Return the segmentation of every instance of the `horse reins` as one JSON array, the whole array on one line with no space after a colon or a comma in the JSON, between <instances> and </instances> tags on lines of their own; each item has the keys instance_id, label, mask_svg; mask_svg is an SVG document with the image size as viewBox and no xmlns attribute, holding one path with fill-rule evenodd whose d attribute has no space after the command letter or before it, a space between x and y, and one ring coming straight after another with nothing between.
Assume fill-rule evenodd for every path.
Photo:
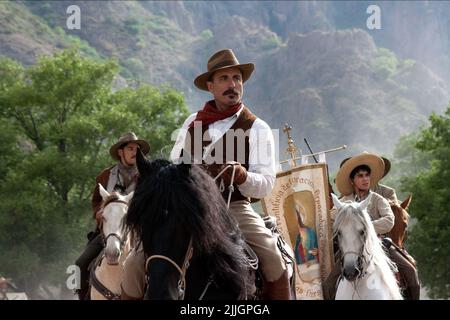
<instances>
[{"instance_id":1,"label":"horse reins","mask_svg":"<svg viewBox=\"0 0 450 320\"><path fill-rule=\"evenodd\" d=\"M223 169L222 169L214 179L215 182L225 171L231 167L232 167L232 173L231 177L230 184L228 187L229 192L228 197L227 204L227 208L228 210L230 206L232 193L234 192L234 185L233 185L236 169L235 165L233 164L229 164ZM219 189L222 193L224 190L224 185L223 180L222 178L221 183ZM235 163L238 164L240 163Z\"/></svg>"},{"instance_id":2,"label":"horse reins","mask_svg":"<svg viewBox=\"0 0 450 320\"><path fill-rule=\"evenodd\" d=\"M118 239L120 243L121 248L124 246L126 237L127 237L128 233L127 233L122 237L116 233L112 233L108 234L105 238L102 231L102 236L104 245L106 246L106 243L109 238L110 237L114 237ZM126 205L128 209L128 204L126 201L118 199L119 200L116 200L108 202L104 208L110 204L113 203L121 203ZM102 227L101 225L100 228Z\"/></svg>"},{"instance_id":3,"label":"horse reins","mask_svg":"<svg viewBox=\"0 0 450 320\"><path fill-rule=\"evenodd\" d=\"M163 255L153 255L149 257L146 261L145 266L145 270L148 270L148 265L151 260L155 259L159 259L164 260L168 262L179 272L180 276L178 283L178 300L184 300L186 287L186 275L188 267L189 267L190 261L193 255L193 241L191 236L189 243L185 256L183 264L181 269L175 261L168 257Z\"/></svg>"}]
</instances>

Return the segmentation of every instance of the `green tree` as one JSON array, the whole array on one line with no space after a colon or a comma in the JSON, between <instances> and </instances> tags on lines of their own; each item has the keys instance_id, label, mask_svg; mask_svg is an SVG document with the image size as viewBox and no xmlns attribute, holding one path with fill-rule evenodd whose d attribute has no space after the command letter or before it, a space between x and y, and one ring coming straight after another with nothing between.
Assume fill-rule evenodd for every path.
<instances>
[{"instance_id":1,"label":"green tree","mask_svg":"<svg viewBox=\"0 0 450 320\"><path fill-rule=\"evenodd\" d=\"M388 157L391 161L392 164L390 173L383 179L382 183L395 188L399 200L403 200L412 192L408 189L402 189L402 181L411 176L416 176L418 172L428 169L432 156L416 148L416 144L420 136L420 132L412 132L412 133L402 136L397 143L394 152L393 157Z\"/></svg>"},{"instance_id":2,"label":"green tree","mask_svg":"<svg viewBox=\"0 0 450 320\"><path fill-rule=\"evenodd\" d=\"M421 130L415 148L424 154L430 159L427 168L417 172L411 172L411 176L402 180L402 189L411 191L414 195L409 214L416 220L412 227L409 240L409 249L418 262L419 275L423 284L429 289L430 296L434 298L450 298L450 292L450 187L450 106L444 115L440 116L434 114L430 116L431 127Z\"/></svg>"},{"instance_id":3,"label":"green tree","mask_svg":"<svg viewBox=\"0 0 450 320\"><path fill-rule=\"evenodd\" d=\"M31 291L41 282L65 284L67 266L73 263L85 243L85 235L93 225L90 209L90 198L97 173L112 162L107 149L124 132L133 131L150 142L152 155L160 156L161 149L171 144L170 133L181 125L188 112L182 96L172 88L144 85L136 89L113 90L112 82L118 71L117 63L111 60L98 62L81 56L77 50L70 49L40 59L36 65L26 68L9 59L0 59L0 143L0 160L3 164L0 170L0 273L12 277L24 288Z\"/></svg>"}]
</instances>

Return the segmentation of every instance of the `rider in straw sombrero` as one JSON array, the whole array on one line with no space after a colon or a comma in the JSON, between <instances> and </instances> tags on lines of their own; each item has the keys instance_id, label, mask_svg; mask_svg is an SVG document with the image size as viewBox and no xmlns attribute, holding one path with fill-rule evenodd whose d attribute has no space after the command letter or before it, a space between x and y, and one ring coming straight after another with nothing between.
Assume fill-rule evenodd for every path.
<instances>
[{"instance_id":1,"label":"rider in straw sombrero","mask_svg":"<svg viewBox=\"0 0 450 320\"><path fill-rule=\"evenodd\" d=\"M362 154L352 157L343 163L336 176L336 184L337 188L343 197L340 201L354 201L359 202L371 195L371 199L367 210L373 222L374 227L377 234L385 234L389 232L393 226L394 222L394 215L386 199L370 190L375 186L384 175L385 165L382 158L374 154L363 152Z\"/></svg>"},{"instance_id":2,"label":"rider in straw sombrero","mask_svg":"<svg viewBox=\"0 0 450 320\"><path fill-rule=\"evenodd\" d=\"M394 189L378 182L372 186L371 185L371 190L382 196L389 201L393 203L399 203L396 193ZM391 164L390 160L384 157L381 157L384 163L384 172L382 177L380 181L389 173L391 168ZM345 159L341 162L340 167L348 160L350 159L350 157Z\"/></svg>"},{"instance_id":3,"label":"rider in straw sombrero","mask_svg":"<svg viewBox=\"0 0 450 320\"><path fill-rule=\"evenodd\" d=\"M342 163L336 177L336 186L343 196L341 201L362 201L370 195L371 199L367 210L372 220L376 233L383 235L390 231L393 227L395 218L386 197L391 201L392 193L387 186L387 192L383 196L370 190L380 190L380 186L378 182L389 172L390 166L390 162L387 158L380 157L374 154L363 152L361 155L346 159ZM397 265L399 271L406 283L406 292L413 292L406 298L413 299L418 299L420 287L416 269L410 262L391 245L389 239L385 238L383 242L391 260ZM340 267L334 267L328 278L324 283L324 294L329 300L335 293L335 283L340 274ZM393 192L396 201L395 191Z\"/></svg>"},{"instance_id":4,"label":"rider in straw sombrero","mask_svg":"<svg viewBox=\"0 0 450 320\"><path fill-rule=\"evenodd\" d=\"M384 176L385 168L385 164L382 158L374 154L364 152L359 155L347 159L341 163L341 166L336 176L336 186L342 196L341 202L361 202L370 196L370 201L367 210L377 234L383 235L389 232L393 228L395 218L393 213L387 200L371 190L379 181ZM336 283L341 271L340 264L336 263L331 273L323 284L324 296L325 299L334 299L336 288Z\"/></svg>"}]
</instances>

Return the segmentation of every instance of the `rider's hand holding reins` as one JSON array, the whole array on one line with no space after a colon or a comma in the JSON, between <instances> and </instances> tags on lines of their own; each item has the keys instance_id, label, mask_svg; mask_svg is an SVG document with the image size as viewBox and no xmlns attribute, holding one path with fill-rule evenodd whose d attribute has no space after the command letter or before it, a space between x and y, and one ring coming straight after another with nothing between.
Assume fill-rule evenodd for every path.
<instances>
[{"instance_id":1,"label":"rider's hand holding reins","mask_svg":"<svg viewBox=\"0 0 450 320\"><path fill-rule=\"evenodd\" d=\"M222 166L221 170L225 168L227 166L229 166L228 170L225 171L221 176L221 177L226 185L230 184L231 180L232 172L232 167L229 165L233 165L235 168L234 184L239 185L245 182L247 178L247 170L240 163L236 162L230 162L232 161L228 162Z\"/></svg>"}]
</instances>

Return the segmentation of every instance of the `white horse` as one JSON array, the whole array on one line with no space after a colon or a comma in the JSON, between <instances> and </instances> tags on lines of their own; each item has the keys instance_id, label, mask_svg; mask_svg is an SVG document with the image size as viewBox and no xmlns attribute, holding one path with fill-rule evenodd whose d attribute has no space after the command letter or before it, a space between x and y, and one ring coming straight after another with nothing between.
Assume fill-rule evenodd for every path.
<instances>
[{"instance_id":1,"label":"white horse","mask_svg":"<svg viewBox=\"0 0 450 320\"><path fill-rule=\"evenodd\" d=\"M90 292L91 300L116 300L120 299L121 289L121 281L123 270L123 263L131 248L129 236L125 233L122 221L127 212L129 200L133 197L133 192L125 196L115 193L110 194L99 183L99 190L103 200L103 214L102 231L105 244L104 254L97 264L90 278L91 290Z\"/></svg>"},{"instance_id":2,"label":"white horse","mask_svg":"<svg viewBox=\"0 0 450 320\"><path fill-rule=\"evenodd\" d=\"M336 196L332 193L334 205L338 211L333 228L334 237L337 235L342 258L342 275L338 285L336 296L336 300L399 300L403 299L393 271L397 268L386 255L383 250L381 242L376 233L370 218L366 210L370 201L371 195L360 203L341 203Z\"/></svg>"}]
</instances>

